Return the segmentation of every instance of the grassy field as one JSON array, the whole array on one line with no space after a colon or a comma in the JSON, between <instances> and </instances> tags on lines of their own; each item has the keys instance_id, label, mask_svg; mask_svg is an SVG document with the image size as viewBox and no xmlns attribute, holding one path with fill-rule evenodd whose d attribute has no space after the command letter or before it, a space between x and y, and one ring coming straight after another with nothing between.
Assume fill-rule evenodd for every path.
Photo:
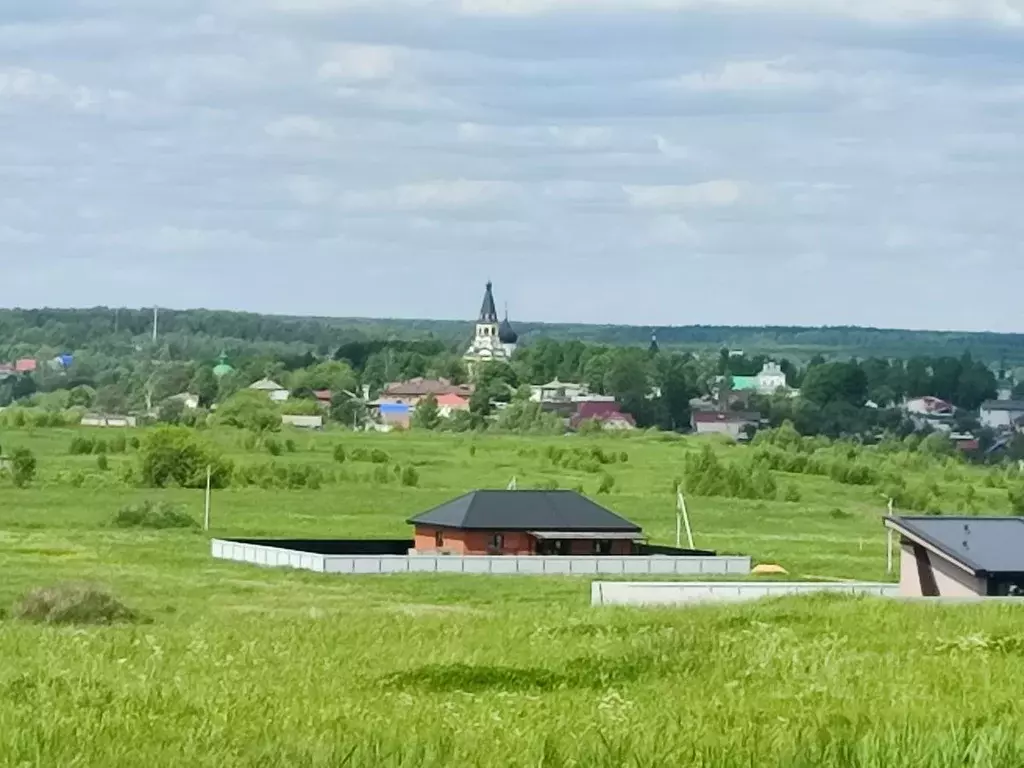
<instances>
[{"instance_id":1,"label":"grassy field","mask_svg":"<svg viewBox=\"0 0 1024 768\"><path fill-rule=\"evenodd\" d=\"M140 489L121 480L138 460L133 451L109 456L109 469L100 472L96 455L68 456L73 430L0 431L4 450L28 446L39 459L39 474L29 489L0 484L0 606L11 606L26 590L72 580L102 584L148 619L145 623L113 627L41 626L7 617L0 626L0 766L450 766L763 766L1018 766L1023 764L1024 615L1013 606L924 606L859 599L786 599L755 605L663 611L589 608L589 579L440 576L336 577L255 568L211 560L205 533L173 530L124 531L109 524L119 507L148 499L171 500L201 518L202 491ZM671 543L674 536L673 484L698 441L649 438L539 438L418 435L282 434L294 449L273 457L234 431L208 434L238 464L317 465L326 477L320 489L234 488L214 492L213 536L404 536L406 517L474 487L503 487L513 475L521 488L557 485L595 493L604 474L614 476L614 488L599 500L644 526L654 542ZM827 477L774 473L780 487L799 489L799 502L690 497L696 545L782 564L794 578L885 578L884 500L877 487L841 485ZM949 466L925 468L949 489L972 484L981 512L1007 513L1006 492L984 481L984 470ZM617 458L599 469L554 467L549 448L599 448ZM387 482L375 464L352 456L375 448L388 454ZM718 446L722 461L742 460L749 448ZM416 486L402 486L394 465L417 469ZM338 443L347 447L343 465L332 458Z\"/></svg>"}]
</instances>

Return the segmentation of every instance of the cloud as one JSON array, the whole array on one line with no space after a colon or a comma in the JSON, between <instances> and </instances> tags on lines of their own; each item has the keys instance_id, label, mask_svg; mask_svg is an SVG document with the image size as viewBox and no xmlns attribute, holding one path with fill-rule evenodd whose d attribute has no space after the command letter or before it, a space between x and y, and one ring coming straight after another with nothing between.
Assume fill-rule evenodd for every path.
<instances>
[{"instance_id":1,"label":"cloud","mask_svg":"<svg viewBox=\"0 0 1024 768\"><path fill-rule=\"evenodd\" d=\"M266 133L275 139L299 139L308 138L326 140L333 138L335 134L332 128L324 122L316 118L305 115L291 115L274 120L266 126Z\"/></svg>"},{"instance_id":2,"label":"cloud","mask_svg":"<svg viewBox=\"0 0 1024 768\"><path fill-rule=\"evenodd\" d=\"M391 188L346 193L341 200L342 207L354 210L371 211L387 210L410 211L428 210L455 211L492 206L502 201L509 201L520 191L516 185L504 181L453 179L406 184Z\"/></svg>"},{"instance_id":3,"label":"cloud","mask_svg":"<svg viewBox=\"0 0 1024 768\"><path fill-rule=\"evenodd\" d=\"M394 76L398 70L401 53L398 48L376 45L340 45L334 47L320 66L318 72L319 79L332 81L369 82L388 80Z\"/></svg>"},{"instance_id":4,"label":"cloud","mask_svg":"<svg viewBox=\"0 0 1024 768\"><path fill-rule=\"evenodd\" d=\"M721 179L687 185L670 185L624 186L623 190L633 207L643 209L663 209L686 208L698 206L724 207L733 205L739 201L741 196L741 185L733 180Z\"/></svg>"}]
</instances>

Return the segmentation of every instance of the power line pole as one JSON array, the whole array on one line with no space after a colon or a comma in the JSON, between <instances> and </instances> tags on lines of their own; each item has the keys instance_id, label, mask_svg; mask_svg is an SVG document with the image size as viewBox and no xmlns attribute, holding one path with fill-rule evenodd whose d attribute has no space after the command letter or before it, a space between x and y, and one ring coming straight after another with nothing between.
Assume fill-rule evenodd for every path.
<instances>
[{"instance_id":1,"label":"power line pole","mask_svg":"<svg viewBox=\"0 0 1024 768\"><path fill-rule=\"evenodd\" d=\"M158 335L158 307L155 306L153 309L153 318L152 339L154 344L156 344Z\"/></svg>"}]
</instances>

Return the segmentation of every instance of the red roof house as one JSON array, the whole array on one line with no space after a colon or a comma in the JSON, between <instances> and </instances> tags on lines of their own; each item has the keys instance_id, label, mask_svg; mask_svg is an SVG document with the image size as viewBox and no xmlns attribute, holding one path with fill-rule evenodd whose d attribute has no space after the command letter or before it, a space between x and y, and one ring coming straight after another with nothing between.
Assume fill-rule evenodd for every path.
<instances>
[{"instance_id":1,"label":"red roof house","mask_svg":"<svg viewBox=\"0 0 1024 768\"><path fill-rule=\"evenodd\" d=\"M460 395L453 393L446 393L436 397L439 413L443 416L449 416L452 412L459 411L464 411L469 409L469 399Z\"/></svg>"},{"instance_id":2,"label":"red roof house","mask_svg":"<svg viewBox=\"0 0 1024 768\"><path fill-rule=\"evenodd\" d=\"M636 423L634 418L631 414L623 413L617 403L605 401L587 401L579 404L575 413L570 419L570 427L577 430L584 421L596 421L604 427L612 429L636 429Z\"/></svg>"},{"instance_id":3,"label":"red roof house","mask_svg":"<svg viewBox=\"0 0 1024 768\"><path fill-rule=\"evenodd\" d=\"M34 359L23 358L25 359L19 359L15 364L15 370L19 373L29 373L37 371L37 361Z\"/></svg>"},{"instance_id":4,"label":"red roof house","mask_svg":"<svg viewBox=\"0 0 1024 768\"><path fill-rule=\"evenodd\" d=\"M315 390L313 393L319 403L329 406L331 404L333 395L330 390Z\"/></svg>"}]
</instances>

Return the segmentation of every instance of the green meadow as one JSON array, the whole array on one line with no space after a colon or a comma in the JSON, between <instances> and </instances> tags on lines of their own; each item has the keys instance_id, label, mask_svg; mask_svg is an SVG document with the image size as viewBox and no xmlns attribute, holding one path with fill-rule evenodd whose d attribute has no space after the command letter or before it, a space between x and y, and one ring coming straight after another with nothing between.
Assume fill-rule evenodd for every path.
<instances>
[{"instance_id":1,"label":"green meadow","mask_svg":"<svg viewBox=\"0 0 1024 768\"><path fill-rule=\"evenodd\" d=\"M209 536L403 537L408 517L475 487L578 488L641 525L657 544L675 541L674 491L707 444L734 476L746 473L756 448L653 435L547 438L429 434L280 433L269 446L235 430L203 431L246 480L213 492L212 530L121 528L113 523L120 509L150 501L168 502L201 521L203 491L138 487L138 448L71 454L74 438L115 440L115 431L38 428L0 431L3 452L28 447L39 462L34 480L24 488L0 481L0 766L822 766L1019 766L1023 764L1024 613L1011 604L942 606L820 596L673 610L591 609L588 578L425 576L339 577L215 562L209 555ZM1007 471L969 467L952 458L805 447L816 473L767 469L776 492L738 499L706 487L687 496L697 546L780 564L796 579L885 579L885 537L881 522L890 486L951 513L1009 514L1013 478ZM39 623L20 618L18 603L28 591L70 582L98 585L138 613L138 620L106 626ZM838 472L821 457L871 472Z\"/></svg>"}]
</instances>

